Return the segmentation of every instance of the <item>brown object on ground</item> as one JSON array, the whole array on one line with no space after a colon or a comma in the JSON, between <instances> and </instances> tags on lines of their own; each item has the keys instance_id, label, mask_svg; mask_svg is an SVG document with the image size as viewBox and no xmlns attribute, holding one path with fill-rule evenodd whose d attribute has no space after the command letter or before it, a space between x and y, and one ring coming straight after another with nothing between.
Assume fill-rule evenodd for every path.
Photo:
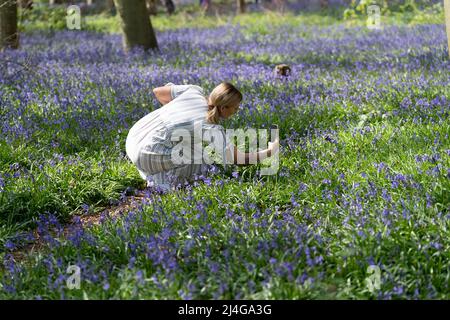
<instances>
[{"instance_id":1,"label":"brown object on ground","mask_svg":"<svg viewBox=\"0 0 450 320\"><path fill-rule=\"evenodd\" d=\"M276 65L274 69L274 74L280 76L289 76L291 73L291 68L286 64L278 64L280 65Z\"/></svg>"}]
</instances>

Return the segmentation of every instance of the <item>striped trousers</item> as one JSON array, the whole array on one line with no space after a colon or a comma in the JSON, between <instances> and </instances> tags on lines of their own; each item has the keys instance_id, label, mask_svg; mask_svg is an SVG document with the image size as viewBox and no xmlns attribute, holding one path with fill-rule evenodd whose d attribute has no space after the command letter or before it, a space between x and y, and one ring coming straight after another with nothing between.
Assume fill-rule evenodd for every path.
<instances>
[{"instance_id":1,"label":"striped trousers","mask_svg":"<svg viewBox=\"0 0 450 320\"><path fill-rule=\"evenodd\" d=\"M147 186L160 186L161 188L168 189L172 185L188 181L195 175L201 174L204 167L202 164L196 164L192 163L186 164L177 164L172 161L170 155L154 151L152 147L148 148L144 147L139 149L132 139L127 139L127 144L126 149L127 155L133 164L135 164L141 177L148 182Z\"/></svg>"},{"instance_id":2,"label":"striped trousers","mask_svg":"<svg viewBox=\"0 0 450 320\"><path fill-rule=\"evenodd\" d=\"M166 187L171 184L183 183L191 178L196 174L198 175L202 173L203 164L174 164L171 159L171 155L164 155L148 152L143 149L140 153L136 165L142 178L148 181L154 185L159 185L163 187Z\"/></svg>"}]
</instances>

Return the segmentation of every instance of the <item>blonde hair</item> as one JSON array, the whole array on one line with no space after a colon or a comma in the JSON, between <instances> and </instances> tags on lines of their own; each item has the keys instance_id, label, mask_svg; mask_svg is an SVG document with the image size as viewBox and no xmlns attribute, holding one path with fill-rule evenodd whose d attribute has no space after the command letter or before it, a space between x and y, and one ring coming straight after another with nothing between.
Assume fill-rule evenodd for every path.
<instances>
[{"instance_id":1,"label":"blonde hair","mask_svg":"<svg viewBox=\"0 0 450 320\"><path fill-rule=\"evenodd\" d=\"M236 106L241 102L243 97L240 91L234 87L231 83L223 82L215 87L208 97L208 111L206 117L207 121L211 123L218 124L220 115L219 112L219 108L228 108Z\"/></svg>"}]
</instances>

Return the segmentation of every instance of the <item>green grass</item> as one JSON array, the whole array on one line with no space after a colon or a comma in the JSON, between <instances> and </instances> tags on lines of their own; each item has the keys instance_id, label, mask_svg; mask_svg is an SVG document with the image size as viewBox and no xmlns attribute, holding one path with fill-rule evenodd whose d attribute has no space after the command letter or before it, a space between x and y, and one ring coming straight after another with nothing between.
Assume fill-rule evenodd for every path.
<instances>
[{"instance_id":1,"label":"green grass","mask_svg":"<svg viewBox=\"0 0 450 320\"><path fill-rule=\"evenodd\" d=\"M150 204L119 219L106 220L104 224L90 228L90 233L95 245L86 240L77 245L61 237L61 244L51 250L50 254L43 252L35 255L29 263L31 267L24 270L15 297L22 298L29 297L30 292L43 298L59 298L62 291L65 297L98 299L115 298L177 299L193 283L196 298L212 298L211 293L226 285L227 289L221 294L221 298L235 298L239 291L243 299L360 298L374 298L365 285L367 263L361 267L361 258L369 256L385 265L384 276L391 275L392 279L385 278L384 290L391 289L400 282L407 288L429 276L441 299L449 296L446 292L448 268L446 253L449 248L430 256L420 249L431 241L448 237L448 221L435 220L435 213L446 208L427 206L421 194L426 189L434 199L441 197L440 203L449 203L450 185L446 179L435 179L422 173L431 167L429 163L416 167L414 154L441 153L448 145L441 145L435 151L426 140L449 132L449 124L416 126L411 121L393 117L383 121L369 121L362 133L352 134L353 129L341 130L336 134L337 145L318 137L286 151L281 159L283 171L287 176L267 177L264 184L251 172L240 171L245 178L241 181L231 180L223 185L198 185L190 195L184 192L152 197ZM284 210L289 209L296 222L309 227L309 233L326 232L323 243L310 239L318 247L314 255L323 257L326 266L309 267L303 259L295 261L294 277L306 272L311 276L324 272L324 279L316 283L293 284L286 276L275 277L268 283L262 284L263 275L257 271L267 268L267 256L256 254L259 241L273 241L268 231L292 233L289 224L277 224ZM60 269L54 271L53 281L57 280L57 275L66 273L66 266L73 263L88 263L90 269L84 271L86 275L108 273L109 288L105 290L94 281L84 280L81 290L53 291L39 285L48 278L45 259L60 259ZM150 263L142 251L132 268L127 266L132 255L129 244L139 243L140 239L158 237L169 227L172 232L168 243L162 242L153 250L167 256L173 248L164 245L181 244L176 250L181 270L175 275L163 272L160 266ZM412 218L390 217L377 210L399 206L399 200L404 200L406 208L422 213ZM364 215L347 215L342 202L352 197L356 193L365 198L361 204ZM401 185L393 191L387 172L408 176L411 182L419 182L422 188L416 189L409 185ZM267 253L278 261L290 262L291 257L284 252L275 250ZM300 182L307 187L297 198L300 207L292 207L291 194L297 193ZM276 210L261 218L256 217L254 208ZM384 161L389 169L379 173L372 164ZM393 199L384 201L379 198L383 188L388 189ZM256 290L242 293L241 287L246 288L249 282L257 283ZM361 226L363 220L365 233L355 239L354 230ZM315 156L323 170L316 169L307 158ZM187 255L182 252L190 239L196 242ZM378 187L374 196L364 196L370 189L370 183ZM144 270L143 281L136 281L137 270ZM198 203L205 203L205 211L201 215L196 207ZM450 156L444 155L441 164L450 166ZM219 271L210 270L212 260L220 266ZM331 192L336 188L343 190L338 198ZM245 264L253 264L255 272L248 272ZM229 218L225 210L232 210L237 214ZM205 230L214 230L215 236L208 236ZM226 248L231 256L227 259L222 248ZM257 224L269 220L269 226ZM201 233L205 236L191 236L197 232ZM323 184L324 179L330 180L330 184ZM371 233L380 235L378 241ZM426 229L416 228L426 224ZM230 265L228 261L241 262ZM230 243L240 244L231 248ZM381 137L374 143L374 137ZM196 279L201 274L203 280Z\"/></svg>"},{"instance_id":2,"label":"green grass","mask_svg":"<svg viewBox=\"0 0 450 320\"><path fill-rule=\"evenodd\" d=\"M360 14L344 19L343 10L324 10L316 12L301 12L297 15L290 12L281 13L276 11L254 12L239 15L233 14L204 14L195 7L188 6L178 10L171 16L163 12L151 17L152 26L158 32L183 28L210 28L227 25L242 25L246 27L249 35L257 33L262 34L269 34L274 27L282 25L288 25L293 27L306 25L311 26L326 26L340 24L350 27L366 25L366 17ZM441 24L445 18L442 4L426 8L422 10L401 12L397 11L387 12L382 15L381 24L387 25ZM26 12L20 26L22 31L45 30L51 29L61 30L66 28L66 9L58 7L51 10L45 10L34 12ZM98 14L92 14L82 17L82 30L89 30L108 33L121 33L120 24L117 16L105 12Z\"/></svg>"}]
</instances>

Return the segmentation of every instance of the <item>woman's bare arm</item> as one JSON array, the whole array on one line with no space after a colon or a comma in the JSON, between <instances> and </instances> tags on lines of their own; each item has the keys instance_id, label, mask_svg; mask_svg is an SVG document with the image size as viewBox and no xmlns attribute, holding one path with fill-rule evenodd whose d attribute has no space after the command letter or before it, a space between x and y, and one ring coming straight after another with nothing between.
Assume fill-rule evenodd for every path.
<instances>
[{"instance_id":1,"label":"woman's bare arm","mask_svg":"<svg viewBox=\"0 0 450 320\"><path fill-rule=\"evenodd\" d=\"M168 103L172 100L171 93L171 86L161 86L163 87L158 87L153 89L153 93L154 93L158 101L163 105L167 104Z\"/></svg>"},{"instance_id":2,"label":"woman's bare arm","mask_svg":"<svg viewBox=\"0 0 450 320\"><path fill-rule=\"evenodd\" d=\"M279 141L277 140L274 142L269 142L269 148L256 152L250 153L246 153L240 152L236 146L234 146L234 152L233 163L239 165L245 165L252 164L251 162L250 164L250 159L255 159L256 157L256 162L258 163L278 152L279 146Z\"/></svg>"}]
</instances>

